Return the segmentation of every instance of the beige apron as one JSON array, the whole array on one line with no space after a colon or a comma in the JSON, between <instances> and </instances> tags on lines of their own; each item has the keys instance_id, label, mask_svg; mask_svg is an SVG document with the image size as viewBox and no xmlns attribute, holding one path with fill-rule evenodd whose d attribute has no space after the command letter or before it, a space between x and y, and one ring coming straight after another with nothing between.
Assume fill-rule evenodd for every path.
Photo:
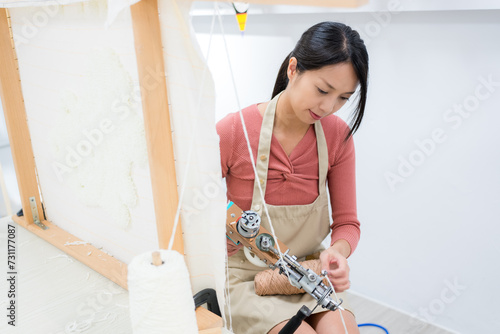
<instances>
[{"instance_id":1,"label":"beige apron","mask_svg":"<svg viewBox=\"0 0 500 334\"><path fill-rule=\"evenodd\" d=\"M258 272L267 269L258 267L250 263L245 257L243 249L228 259L229 273L230 309L232 317L232 326L235 334L265 334L277 324L293 317L303 304L311 309L316 305L316 301L308 294L285 296L259 296L255 294L253 278ZM296 205L276 206L267 204L268 211L277 237L289 247L291 254L301 258L322 250L321 242L326 238L330 231L328 203L328 197L326 193L326 180L328 168L328 157L327 144L320 121L314 123L317 143L319 166L319 195L313 203L305 205ZM265 195L270 149L275 112L279 94L269 104L264 114L260 135L256 166L263 192ZM252 209L260 214L263 226L270 231L270 227L263 206L257 182L255 179L252 203ZM319 306L314 313L318 313L326 310ZM287 250L282 249L283 254Z\"/></svg>"}]
</instances>

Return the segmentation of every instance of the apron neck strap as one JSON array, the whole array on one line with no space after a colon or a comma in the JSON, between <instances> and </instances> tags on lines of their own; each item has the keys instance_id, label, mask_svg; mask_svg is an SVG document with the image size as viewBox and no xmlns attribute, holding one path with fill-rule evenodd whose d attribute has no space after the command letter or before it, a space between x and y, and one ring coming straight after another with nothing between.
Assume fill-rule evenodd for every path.
<instances>
[{"instance_id":1,"label":"apron neck strap","mask_svg":"<svg viewBox=\"0 0 500 334\"><path fill-rule=\"evenodd\" d=\"M256 162L256 167L257 173L263 193L265 196L267 181L268 169L272 136L277 103L279 98L283 92L279 92L269 103L265 111L260 132L259 143ZM326 180L328 169L328 153L326 139L324 135L323 128L320 121L314 122L316 137L318 154L319 168L319 195L323 195L326 190ZM252 204L252 209L260 214L262 209L263 203L262 198L260 194L258 182L259 182L255 177Z\"/></svg>"}]
</instances>

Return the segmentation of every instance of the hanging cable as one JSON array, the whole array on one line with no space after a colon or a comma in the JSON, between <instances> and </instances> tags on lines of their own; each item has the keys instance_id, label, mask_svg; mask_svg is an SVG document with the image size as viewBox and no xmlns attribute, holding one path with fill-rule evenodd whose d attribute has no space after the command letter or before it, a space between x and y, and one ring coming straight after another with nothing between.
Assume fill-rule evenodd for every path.
<instances>
[{"instance_id":1,"label":"hanging cable","mask_svg":"<svg viewBox=\"0 0 500 334\"><path fill-rule=\"evenodd\" d=\"M259 191L262 201L264 210L269 223L270 229L279 253L280 261L284 262L281 250L280 249L277 237L268 211L267 204L265 201L264 194L261 186L259 177L256 168L256 166L246 126L244 119L240 102L236 85L234 77L234 74L231 63L223 26L220 11L216 2L216 10L222 35L227 59L235 96L237 102L237 106L242 124L243 131L246 141L248 150L250 157L251 163L257 183ZM284 271L291 285L292 284L289 275L287 271Z\"/></svg>"},{"instance_id":2,"label":"hanging cable","mask_svg":"<svg viewBox=\"0 0 500 334\"><path fill-rule=\"evenodd\" d=\"M190 142L186 166L186 171L183 179L181 183L181 188L180 188L178 204L174 220L174 224L173 229L169 243L168 248L170 250L172 249L176 230L177 230L179 220L187 182L187 178L190 170L195 140L195 136L191 136L191 142ZM213 34L215 23L215 16L212 17L212 22L205 63L203 69L202 78L197 104L196 111L199 111L201 106L202 95L204 91L204 87L208 65L208 60L210 53ZM193 116L194 120L192 133L197 134L196 130L198 122L198 118Z\"/></svg>"},{"instance_id":3,"label":"hanging cable","mask_svg":"<svg viewBox=\"0 0 500 334\"><path fill-rule=\"evenodd\" d=\"M184 197L188 177L191 165L195 141L195 137L193 135L190 142L186 165L186 170L180 187L178 204L175 215L174 224L169 242L168 249L171 250L173 246L174 238L178 225ZM215 3L214 5L214 14L212 18L211 26L208 45L206 53L201 82L197 104L196 111L199 111L201 107L202 96L204 92L204 89L208 67L208 60L210 55L216 17L215 14ZM232 321L230 304L231 304L229 291L229 287L226 283L224 294L227 299L229 318L229 329L232 333ZM192 133L196 133L198 121L198 117L193 117L194 119ZM229 274L227 264L227 253L226 256L226 268L225 273L226 277L226 281L229 281ZM224 316L224 322L228 319Z\"/></svg>"}]
</instances>

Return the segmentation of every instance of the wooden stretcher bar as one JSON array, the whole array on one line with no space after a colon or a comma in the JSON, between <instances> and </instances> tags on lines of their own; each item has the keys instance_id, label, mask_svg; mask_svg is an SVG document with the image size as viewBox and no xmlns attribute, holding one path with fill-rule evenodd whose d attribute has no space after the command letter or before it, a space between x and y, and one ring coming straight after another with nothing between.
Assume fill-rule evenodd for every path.
<instances>
[{"instance_id":1,"label":"wooden stretcher bar","mask_svg":"<svg viewBox=\"0 0 500 334\"><path fill-rule=\"evenodd\" d=\"M34 198L37 213L39 218L44 219L36 173L36 168L27 118L22 91L17 59L10 23L10 19L7 9L0 7L0 97L2 102L13 160L20 194L22 207L24 212L31 212L30 198ZM27 222L31 224L34 222L32 215L26 215Z\"/></svg>"},{"instance_id":2,"label":"wooden stretcher bar","mask_svg":"<svg viewBox=\"0 0 500 334\"><path fill-rule=\"evenodd\" d=\"M157 227L158 240L160 249L167 249L171 231L173 231L175 214L177 210L178 202L177 184L175 168L166 80L164 75L153 84L147 81L151 71L165 73L159 16L157 0L143 0L130 7L132 18L136 53L141 93L149 161ZM179 221L179 227L176 231L173 249L183 254L183 244L182 233Z\"/></svg>"},{"instance_id":3,"label":"wooden stretcher bar","mask_svg":"<svg viewBox=\"0 0 500 334\"><path fill-rule=\"evenodd\" d=\"M25 228L39 237L53 245L87 266L106 277L123 288L127 290L127 265L92 245L87 243L46 220L42 222L48 227L45 231L34 224L28 223L26 217L21 217L13 216L12 219L19 225Z\"/></svg>"}]
</instances>

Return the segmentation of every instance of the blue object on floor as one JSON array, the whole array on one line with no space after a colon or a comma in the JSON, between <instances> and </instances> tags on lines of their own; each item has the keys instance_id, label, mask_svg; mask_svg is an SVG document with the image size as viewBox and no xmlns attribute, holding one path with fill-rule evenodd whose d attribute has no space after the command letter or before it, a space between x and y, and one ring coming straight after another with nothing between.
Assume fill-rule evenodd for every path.
<instances>
[{"instance_id":1,"label":"blue object on floor","mask_svg":"<svg viewBox=\"0 0 500 334\"><path fill-rule=\"evenodd\" d=\"M359 324L358 327L364 327L366 326L377 327L385 331L386 334L389 334L388 330L382 326L381 326L377 324L369 323L365 323L363 324Z\"/></svg>"}]
</instances>

